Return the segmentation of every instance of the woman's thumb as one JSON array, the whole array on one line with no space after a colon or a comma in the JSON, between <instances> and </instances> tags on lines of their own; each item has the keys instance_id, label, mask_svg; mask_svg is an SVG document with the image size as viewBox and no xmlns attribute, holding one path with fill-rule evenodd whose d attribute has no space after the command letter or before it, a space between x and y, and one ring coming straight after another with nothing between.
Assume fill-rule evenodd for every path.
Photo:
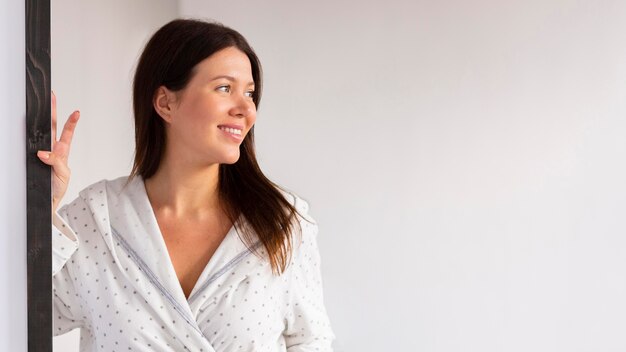
<instances>
[{"instance_id":1,"label":"woman's thumb","mask_svg":"<svg viewBox=\"0 0 626 352\"><path fill-rule=\"evenodd\" d=\"M49 165L51 165L53 162L53 157L51 152L41 150L37 152L37 155L41 161Z\"/></svg>"}]
</instances>

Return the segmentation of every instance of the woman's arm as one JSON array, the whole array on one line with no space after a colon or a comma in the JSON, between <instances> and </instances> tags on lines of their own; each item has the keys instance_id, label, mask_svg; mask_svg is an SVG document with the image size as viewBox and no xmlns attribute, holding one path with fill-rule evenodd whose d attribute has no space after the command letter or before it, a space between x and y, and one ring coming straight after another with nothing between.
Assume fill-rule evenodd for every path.
<instances>
[{"instance_id":1,"label":"woman's arm","mask_svg":"<svg viewBox=\"0 0 626 352\"><path fill-rule=\"evenodd\" d=\"M84 319L77 293L75 289L75 284L78 279L72 272L71 268L68 264L71 260L72 255L78 250L79 245L77 235L71 228L69 224L68 206L64 206L59 211L54 213L52 232L52 276L53 298L53 332L54 336L63 334L83 325ZM80 197L76 202L82 201Z\"/></svg>"},{"instance_id":2,"label":"woman's arm","mask_svg":"<svg viewBox=\"0 0 626 352\"><path fill-rule=\"evenodd\" d=\"M53 200L52 211L53 224L52 229L52 275L53 297L53 335L60 335L83 325L83 315L77 302L74 284L76 277L72 278L71 271L66 264L78 248L78 238L69 225L67 207L63 207L57 212L58 206L68 187L70 176L70 170L68 166L68 160L72 138L80 114L77 110L71 114L64 126L60 139L57 142L56 135L57 126L56 97L52 91L52 106L51 110L52 126L52 151L38 151L37 155L41 161L52 167L52 196Z\"/></svg>"},{"instance_id":3,"label":"woman's arm","mask_svg":"<svg viewBox=\"0 0 626 352\"><path fill-rule=\"evenodd\" d=\"M302 236L295 236L296 240L301 240L295 246L293 261L290 274L290 295L289 310L286 317L286 328L284 335L288 352L306 352L310 351L321 352L332 352L332 343L335 337L324 305L321 273L320 266L320 256L317 241L318 228L313 219L308 216L300 222L302 229ZM308 208L307 203L302 203L297 207L299 212L305 213ZM300 202L304 200L296 199Z\"/></svg>"}]
</instances>

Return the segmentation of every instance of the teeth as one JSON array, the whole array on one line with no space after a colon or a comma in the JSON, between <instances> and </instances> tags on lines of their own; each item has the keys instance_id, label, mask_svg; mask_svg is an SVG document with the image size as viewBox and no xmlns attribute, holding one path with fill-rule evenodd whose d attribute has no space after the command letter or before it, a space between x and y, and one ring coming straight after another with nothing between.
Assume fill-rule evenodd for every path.
<instances>
[{"instance_id":1,"label":"teeth","mask_svg":"<svg viewBox=\"0 0 626 352\"><path fill-rule=\"evenodd\" d=\"M241 135L242 131L243 130L237 129L224 127L220 127L220 129L229 133L237 135Z\"/></svg>"}]
</instances>

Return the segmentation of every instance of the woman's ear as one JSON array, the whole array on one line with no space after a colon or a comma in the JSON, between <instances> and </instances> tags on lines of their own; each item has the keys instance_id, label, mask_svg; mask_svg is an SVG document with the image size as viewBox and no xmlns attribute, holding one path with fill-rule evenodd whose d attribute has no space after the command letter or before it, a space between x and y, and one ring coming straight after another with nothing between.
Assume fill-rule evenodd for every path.
<instances>
[{"instance_id":1,"label":"woman's ear","mask_svg":"<svg viewBox=\"0 0 626 352\"><path fill-rule=\"evenodd\" d=\"M170 91L169 89L164 86L160 86L156 91L154 95L153 102L153 106L155 110L166 122L171 123L172 119L173 108L175 107L175 100L176 96L174 92Z\"/></svg>"}]
</instances>

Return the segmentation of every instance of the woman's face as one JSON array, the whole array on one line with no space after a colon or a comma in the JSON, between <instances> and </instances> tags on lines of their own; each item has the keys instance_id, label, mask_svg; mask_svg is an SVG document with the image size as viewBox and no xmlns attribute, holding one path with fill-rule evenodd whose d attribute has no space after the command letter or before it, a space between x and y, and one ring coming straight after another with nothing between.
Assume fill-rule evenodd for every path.
<instances>
[{"instance_id":1,"label":"woman's face","mask_svg":"<svg viewBox=\"0 0 626 352\"><path fill-rule=\"evenodd\" d=\"M256 107L252 97L255 88L249 59L243 52L233 46L219 51L197 64L191 80L185 88L175 94L170 92L170 97L174 97L166 127L168 140L167 148L172 148L174 158L184 158L192 163L209 164L231 164L239 160L239 146L256 121Z\"/></svg>"}]
</instances>

